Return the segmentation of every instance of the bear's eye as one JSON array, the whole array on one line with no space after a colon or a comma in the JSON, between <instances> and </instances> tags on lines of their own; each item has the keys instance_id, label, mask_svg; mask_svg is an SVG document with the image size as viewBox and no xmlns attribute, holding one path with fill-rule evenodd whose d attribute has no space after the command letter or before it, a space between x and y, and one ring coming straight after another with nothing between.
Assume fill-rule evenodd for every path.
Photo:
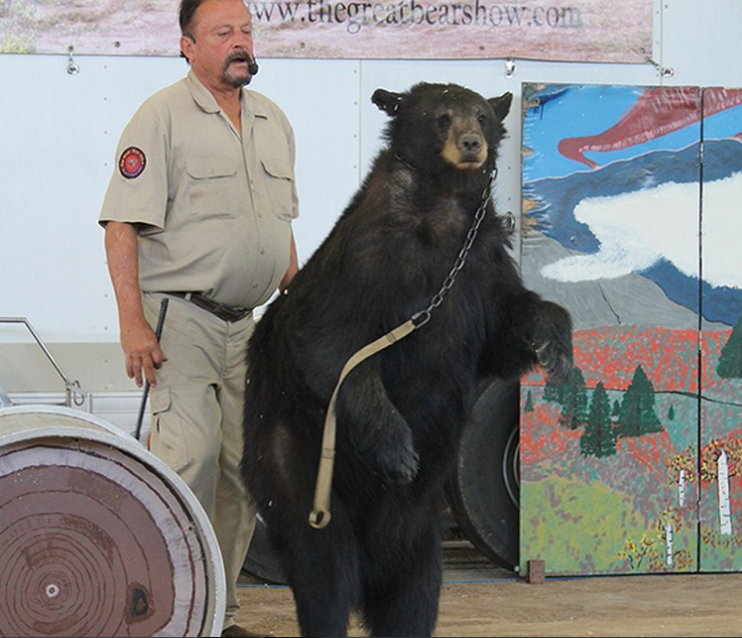
<instances>
[{"instance_id":1,"label":"bear's eye","mask_svg":"<svg viewBox=\"0 0 742 638\"><path fill-rule=\"evenodd\" d=\"M438 117L438 124L441 129L446 129L451 123L451 117L447 114L443 114Z\"/></svg>"},{"instance_id":2,"label":"bear's eye","mask_svg":"<svg viewBox=\"0 0 742 638\"><path fill-rule=\"evenodd\" d=\"M484 123L487 119L485 114L479 114L478 118L477 118L479 123L481 124L485 124Z\"/></svg>"}]
</instances>

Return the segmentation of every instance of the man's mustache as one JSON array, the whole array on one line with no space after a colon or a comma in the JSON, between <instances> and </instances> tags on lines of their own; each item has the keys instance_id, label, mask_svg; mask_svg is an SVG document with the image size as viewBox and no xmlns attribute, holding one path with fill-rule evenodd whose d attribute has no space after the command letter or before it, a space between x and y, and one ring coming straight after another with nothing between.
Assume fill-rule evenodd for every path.
<instances>
[{"instance_id":1,"label":"man's mustache","mask_svg":"<svg viewBox=\"0 0 742 638\"><path fill-rule=\"evenodd\" d=\"M248 51L238 50L229 55L226 61L226 65L228 65L235 61L247 62L248 64L251 62L251 58L247 52Z\"/></svg>"},{"instance_id":2,"label":"man's mustache","mask_svg":"<svg viewBox=\"0 0 742 638\"><path fill-rule=\"evenodd\" d=\"M225 71L233 61L247 62L248 66L248 71L250 76L254 76L258 73L259 67L257 63L246 50L236 50L227 57L225 64Z\"/></svg>"}]
</instances>

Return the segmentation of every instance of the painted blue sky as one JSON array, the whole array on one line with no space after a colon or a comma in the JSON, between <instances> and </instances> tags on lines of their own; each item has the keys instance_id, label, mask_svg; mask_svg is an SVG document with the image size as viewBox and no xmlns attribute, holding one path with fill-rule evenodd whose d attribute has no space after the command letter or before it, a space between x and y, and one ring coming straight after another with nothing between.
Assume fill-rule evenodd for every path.
<instances>
[{"instance_id":1,"label":"painted blue sky","mask_svg":"<svg viewBox=\"0 0 742 638\"><path fill-rule=\"evenodd\" d=\"M598 135L613 126L634 106L645 87L609 86L576 86L550 85L531 96L541 100L542 106L529 109L524 122L524 142L534 153L523 160L523 181L527 182L545 177L561 177L577 171L588 171L593 170L583 164L567 158L558 152L557 145L564 138ZM684 148L697 142L701 135L701 123L695 123L682 129L654 139L642 144L611 152L586 151L585 156L602 166L618 160L627 159L656 150L675 150ZM707 139L719 139L742 132L742 105L705 118L703 136ZM560 124L556 127L537 126L543 117Z\"/></svg>"}]
</instances>

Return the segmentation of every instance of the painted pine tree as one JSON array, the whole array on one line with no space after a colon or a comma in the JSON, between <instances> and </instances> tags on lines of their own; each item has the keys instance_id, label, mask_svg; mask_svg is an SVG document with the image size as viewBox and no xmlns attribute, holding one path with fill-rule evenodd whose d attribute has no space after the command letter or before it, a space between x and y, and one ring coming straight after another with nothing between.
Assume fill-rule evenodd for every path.
<instances>
[{"instance_id":1,"label":"painted pine tree","mask_svg":"<svg viewBox=\"0 0 742 638\"><path fill-rule=\"evenodd\" d=\"M625 393L621 405L616 432L618 437L638 437L648 434L662 431L662 424L655 410L655 392L653 386L640 364L636 369L631 383Z\"/></svg>"},{"instance_id":2,"label":"painted pine tree","mask_svg":"<svg viewBox=\"0 0 742 638\"><path fill-rule=\"evenodd\" d=\"M594 456L601 458L616 454L616 435L611 422L611 404L602 382L598 382L594 390L584 433L580 439L580 448L583 456Z\"/></svg>"},{"instance_id":3,"label":"painted pine tree","mask_svg":"<svg viewBox=\"0 0 742 638\"><path fill-rule=\"evenodd\" d=\"M561 413L559 419L559 424L573 430L584 426L587 420L588 413L587 409L588 403L587 391L583 373L579 367L575 366L569 381L559 384L547 382L544 391L544 400L558 403L561 407Z\"/></svg>"},{"instance_id":4,"label":"painted pine tree","mask_svg":"<svg viewBox=\"0 0 742 638\"><path fill-rule=\"evenodd\" d=\"M742 316L740 316L729 338L726 343L722 348L720 358L717 367L717 374L723 378L742 378Z\"/></svg>"},{"instance_id":5,"label":"painted pine tree","mask_svg":"<svg viewBox=\"0 0 742 638\"><path fill-rule=\"evenodd\" d=\"M524 412L527 413L533 412L534 408L532 392L529 388L526 395L526 400L524 406Z\"/></svg>"}]
</instances>

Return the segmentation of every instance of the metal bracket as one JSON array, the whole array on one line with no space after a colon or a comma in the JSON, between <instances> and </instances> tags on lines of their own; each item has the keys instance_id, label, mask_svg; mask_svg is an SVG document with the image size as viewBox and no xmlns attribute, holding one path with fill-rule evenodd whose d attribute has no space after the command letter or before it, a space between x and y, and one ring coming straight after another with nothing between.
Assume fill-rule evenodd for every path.
<instances>
[{"instance_id":1,"label":"metal bracket","mask_svg":"<svg viewBox=\"0 0 742 638\"><path fill-rule=\"evenodd\" d=\"M76 406L82 406L85 402L85 395L80 389L80 384L78 380L73 381L68 378L47 347L39 335L29 322L27 318L23 317L0 317L0 323L20 323L25 325L57 372L63 380L65 384L65 393L66 399L64 404L68 407L72 407L73 400Z\"/></svg>"},{"instance_id":2,"label":"metal bracket","mask_svg":"<svg viewBox=\"0 0 742 638\"><path fill-rule=\"evenodd\" d=\"M663 67L648 54L644 48L641 48L640 51L644 56L644 61L652 65L657 71L660 77L665 78L674 76L674 69L671 67Z\"/></svg>"},{"instance_id":3,"label":"metal bracket","mask_svg":"<svg viewBox=\"0 0 742 638\"><path fill-rule=\"evenodd\" d=\"M79 65L75 63L74 58L74 46L69 44L68 51L68 56L67 73L71 75L77 75L80 71Z\"/></svg>"}]
</instances>

